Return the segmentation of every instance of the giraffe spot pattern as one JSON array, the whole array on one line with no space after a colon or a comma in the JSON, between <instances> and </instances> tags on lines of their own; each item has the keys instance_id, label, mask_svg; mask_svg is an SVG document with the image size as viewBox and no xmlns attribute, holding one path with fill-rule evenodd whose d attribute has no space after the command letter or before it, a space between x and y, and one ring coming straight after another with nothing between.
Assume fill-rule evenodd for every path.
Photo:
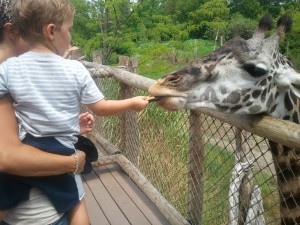
<instances>
[{"instance_id":1,"label":"giraffe spot pattern","mask_svg":"<svg viewBox=\"0 0 300 225\"><path fill-rule=\"evenodd\" d=\"M285 108L289 111L293 109L293 104L290 98L289 93L286 93L284 99L284 104Z\"/></svg>"},{"instance_id":2,"label":"giraffe spot pattern","mask_svg":"<svg viewBox=\"0 0 300 225\"><path fill-rule=\"evenodd\" d=\"M253 103L254 102L250 101L246 103L246 107L250 107L249 106L253 105Z\"/></svg>"},{"instance_id":3,"label":"giraffe spot pattern","mask_svg":"<svg viewBox=\"0 0 300 225\"><path fill-rule=\"evenodd\" d=\"M235 106L230 108L230 113L234 113L243 107L242 105L237 105Z\"/></svg>"},{"instance_id":4,"label":"giraffe spot pattern","mask_svg":"<svg viewBox=\"0 0 300 225\"><path fill-rule=\"evenodd\" d=\"M210 87L207 87L205 91L200 97L200 101L208 101L208 100L212 102L217 102L218 99L216 93L214 89Z\"/></svg>"},{"instance_id":5,"label":"giraffe spot pattern","mask_svg":"<svg viewBox=\"0 0 300 225\"><path fill-rule=\"evenodd\" d=\"M225 86L221 85L220 84L219 89L221 93L222 94L226 94L227 92L227 88Z\"/></svg>"},{"instance_id":6,"label":"giraffe spot pattern","mask_svg":"<svg viewBox=\"0 0 300 225\"><path fill-rule=\"evenodd\" d=\"M297 103L297 96L293 93L295 92L290 92L290 95L293 105L296 105Z\"/></svg>"},{"instance_id":7,"label":"giraffe spot pattern","mask_svg":"<svg viewBox=\"0 0 300 225\"><path fill-rule=\"evenodd\" d=\"M256 114L260 112L261 112L262 107L258 105L254 105L256 106L249 107L249 112L252 114Z\"/></svg>"},{"instance_id":8,"label":"giraffe spot pattern","mask_svg":"<svg viewBox=\"0 0 300 225\"><path fill-rule=\"evenodd\" d=\"M267 90L265 89L262 93L261 98L261 102L264 103L266 99Z\"/></svg>"},{"instance_id":9,"label":"giraffe spot pattern","mask_svg":"<svg viewBox=\"0 0 300 225\"><path fill-rule=\"evenodd\" d=\"M271 94L268 99L266 104L267 108L270 108L272 104L274 101L274 99L273 94Z\"/></svg>"},{"instance_id":10,"label":"giraffe spot pattern","mask_svg":"<svg viewBox=\"0 0 300 225\"><path fill-rule=\"evenodd\" d=\"M277 109L278 103L277 103L271 108L270 113L271 114Z\"/></svg>"},{"instance_id":11,"label":"giraffe spot pattern","mask_svg":"<svg viewBox=\"0 0 300 225\"><path fill-rule=\"evenodd\" d=\"M254 90L252 94L252 97L256 99L257 98L260 96L261 92L261 90Z\"/></svg>"},{"instance_id":12,"label":"giraffe spot pattern","mask_svg":"<svg viewBox=\"0 0 300 225\"><path fill-rule=\"evenodd\" d=\"M290 120L290 116L287 115L283 117L283 120Z\"/></svg>"},{"instance_id":13,"label":"giraffe spot pattern","mask_svg":"<svg viewBox=\"0 0 300 225\"><path fill-rule=\"evenodd\" d=\"M264 79L261 81L260 82L258 85L259 86L266 86L267 82L267 79Z\"/></svg>"},{"instance_id":14,"label":"giraffe spot pattern","mask_svg":"<svg viewBox=\"0 0 300 225\"><path fill-rule=\"evenodd\" d=\"M226 112L229 108L228 106L224 106L222 105L216 104L217 109L222 112Z\"/></svg>"},{"instance_id":15,"label":"giraffe spot pattern","mask_svg":"<svg viewBox=\"0 0 300 225\"><path fill-rule=\"evenodd\" d=\"M294 112L293 115L293 122L297 123L298 125L299 123L299 116L298 112Z\"/></svg>"},{"instance_id":16,"label":"giraffe spot pattern","mask_svg":"<svg viewBox=\"0 0 300 225\"><path fill-rule=\"evenodd\" d=\"M251 95L249 94L247 94L243 99L243 100L241 101L246 102L250 99Z\"/></svg>"},{"instance_id":17,"label":"giraffe spot pattern","mask_svg":"<svg viewBox=\"0 0 300 225\"><path fill-rule=\"evenodd\" d=\"M234 104L240 103L239 102L241 98L240 91L234 91L228 95L223 101L223 103L227 103Z\"/></svg>"},{"instance_id":18,"label":"giraffe spot pattern","mask_svg":"<svg viewBox=\"0 0 300 225\"><path fill-rule=\"evenodd\" d=\"M299 206L297 202L298 201L300 200L300 195L299 193L295 194L297 193L293 194L294 195L287 198L285 198L285 202L288 207L290 210L293 209L298 208Z\"/></svg>"},{"instance_id":19,"label":"giraffe spot pattern","mask_svg":"<svg viewBox=\"0 0 300 225\"><path fill-rule=\"evenodd\" d=\"M197 67L192 67L189 72L191 75L197 75L201 74L201 68Z\"/></svg>"}]
</instances>

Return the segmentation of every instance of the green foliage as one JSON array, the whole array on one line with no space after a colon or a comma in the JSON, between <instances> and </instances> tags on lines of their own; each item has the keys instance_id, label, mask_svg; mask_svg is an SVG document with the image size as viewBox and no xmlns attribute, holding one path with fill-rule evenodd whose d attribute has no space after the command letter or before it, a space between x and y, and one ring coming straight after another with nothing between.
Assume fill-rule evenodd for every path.
<instances>
[{"instance_id":1,"label":"green foliage","mask_svg":"<svg viewBox=\"0 0 300 225\"><path fill-rule=\"evenodd\" d=\"M300 1L298 0L259 0L259 2L263 9L263 11L268 12L274 16L275 17L277 17L283 9L286 10L293 8L298 8L299 11L300 5Z\"/></svg>"},{"instance_id":2,"label":"green foliage","mask_svg":"<svg viewBox=\"0 0 300 225\"><path fill-rule=\"evenodd\" d=\"M300 11L299 13L298 11L294 13L293 18L293 23L292 32L288 33L285 39L282 43L281 46L282 52L283 52L290 58L294 65L297 70L300 70L300 50L299 52L300 46Z\"/></svg>"},{"instance_id":3,"label":"green foliage","mask_svg":"<svg viewBox=\"0 0 300 225\"><path fill-rule=\"evenodd\" d=\"M141 45L133 51L136 54L132 55L139 59L139 72L145 76L149 77L153 79L159 79L162 75L172 71L185 64L192 61L196 58L201 57L207 54L213 50L214 44L212 41L200 40L188 40L183 42L177 41L172 41L163 43L159 42L153 42Z\"/></svg>"},{"instance_id":4,"label":"green foliage","mask_svg":"<svg viewBox=\"0 0 300 225\"><path fill-rule=\"evenodd\" d=\"M85 0L71 0L71 1L74 6L76 10L74 19L73 30L72 35L73 33L73 43L80 46L84 45L85 42L91 38L93 38L95 34L97 31L97 26L94 19L91 17L90 13L92 9L90 7L86 2Z\"/></svg>"},{"instance_id":5,"label":"green foliage","mask_svg":"<svg viewBox=\"0 0 300 225\"><path fill-rule=\"evenodd\" d=\"M209 0L197 9L189 14L190 23L192 24L191 29L192 30L197 30L200 28L204 28L206 29L215 31L220 30L220 33L223 33L227 26L227 20L229 19L229 15L230 11L226 4L226 0Z\"/></svg>"},{"instance_id":6,"label":"green foliage","mask_svg":"<svg viewBox=\"0 0 300 225\"><path fill-rule=\"evenodd\" d=\"M294 27L291 33L285 38L290 42L283 42L282 48L299 68L299 35L298 31L299 21L297 14L299 11L300 5L299 0L184 0L138 0L134 1L130 0L71 0L76 9L73 33L73 44L78 46L82 49L84 54L90 59L94 50L101 50L103 53L104 63L117 63L118 55L130 55L128 56L140 55L143 50L146 43L156 43L153 49L145 49L151 55L142 57L143 65L149 64L147 68L151 67L155 74L168 70L170 63L176 62L180 64L187 62L201 54L195 54L193 48L190 52L192 56L183 56L181 47L176 42L186 43L190 39L201 39L215 40L217 34L228 39L238 35L244 38L249 38L258 23L259 17L265 12L271 13L275 19L285 13L294 14ZM145 61L152 58L155 53L163 53L160 60L151 65ZM163 43L169 42L168 46Z\"/></svg>"},{"instance_id":7,"label":"green foliage","mask_svg":"<svg viewBox=\"0 0 300 225\"><path fill-rule=\"evenodd\" d=\"M257 19L259 15L260 16L263 11L262 12L262 7L260 6L260 2L257 0L229 0L229 6L232 14L233 13L239 13L243 15L244 17L252 19Z\"/></svg>"},{"instance_id":8,"label":"green foliage","mask_svg":"<svg viewBox=\"0 0 300 225\"><path fill-rule=\"evenodd\" d=\"M245 39L247 39L251 38L252 35L257 26L257 21L252 20L248 18L246 18L239 13L236 13L232 15L228 23L228 26L225 33L226 33L225 36L227 40L237 36L239 36Z\"/></svg>"},{"instance_id":9,"label":"green foliage","mask_svg":"<svg viewBox=\"0 0 300 225\"><path fill-rule=\"evenodd\" d=\"M205 1L206 0L190 0L186 1L178 0L164 0L166 1L162 1L162 3L160 7L161 8L161 12L165 15L172 15L174 21L182 23L186 22L186 19L189 13L194 11L194 10L199 8Z\"/></svg>"}]
</instances>

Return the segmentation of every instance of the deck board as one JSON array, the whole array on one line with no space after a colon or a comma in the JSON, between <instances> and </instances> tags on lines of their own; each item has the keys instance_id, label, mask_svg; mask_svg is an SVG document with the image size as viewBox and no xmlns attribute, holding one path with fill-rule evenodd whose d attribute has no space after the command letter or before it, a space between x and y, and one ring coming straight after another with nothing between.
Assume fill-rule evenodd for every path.
<instances>
[{"instance_id":1,"label":"deck board","mask_svg":"<svg viewBox=\"0 0 300 225\"><path fill-rule=\"evenodd\" d=\"M168 221L162 214L158 209L150 200L130 178L125 174L125 176L122 176L122 173L117 170L116 170L109 168L108 169L110 172L124 189L126 190L127 194L143 213L148 220L153 224L170 224Z\"/></svg>"},{"instance_id":2,"label":"deck board","mask_svg":"<svg viewBox=\"0 0 300 225\"><path fill-rule=\"evenodd\" d=\"M92 192L88 185L85 183L84 182L85 193L86 191L85 200L88 204L87 205L89 215L91 215L93 216L90 216L90 220L91 224L99 224L99 221L101 221L101 225L110 225L110 224L102 210L100 206L94 197Z\"/></svg>"},{"instance_id":3,"label":"deck board","mask_svg":"<svg viewBox=\"0 0 300 225\"><path fill-rule=\"evenodd\" d=\"M170 223L162 214L158 209L140 189L127 175L118 164L111 164L113 165L104 166L97 168L95 168L91 174L85 175L83 177L86 194L85 198L89 214L91 225L171 225ZM97 146L100 155L106 154L104 150Z\"/></svg>"}]
</instances>

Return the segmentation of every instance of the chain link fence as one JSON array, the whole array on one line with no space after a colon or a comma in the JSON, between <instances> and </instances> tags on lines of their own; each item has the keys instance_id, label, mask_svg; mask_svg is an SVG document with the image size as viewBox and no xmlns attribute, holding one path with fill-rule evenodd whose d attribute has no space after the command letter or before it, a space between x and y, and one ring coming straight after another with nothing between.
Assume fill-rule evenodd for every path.
<instances>
[{"instance_id":1,"label":"chain link fence","mask_svg":"<svg viewBox=\"0 0 300 225\"><path fill-rule=\"evenodd\" d=\"M265 224L274 225L281 224L280 217L280 200L277 183L277 178L268 140L240 129L230 124L221 121L213 117L194 111L167 112L159 107L154 103L150 103L146 109L139 113L127 112L117 116L107 117L96 117L94 130L121 150L121 154L125 155L166 199L172 205L188 220L191 225L261 225ZM121 99L139 95L149 95L145 91L122 84L113 77L107 77L95 76L94 78L99 88L103 93L106 99Z\"/></svg>"}]
</instances>

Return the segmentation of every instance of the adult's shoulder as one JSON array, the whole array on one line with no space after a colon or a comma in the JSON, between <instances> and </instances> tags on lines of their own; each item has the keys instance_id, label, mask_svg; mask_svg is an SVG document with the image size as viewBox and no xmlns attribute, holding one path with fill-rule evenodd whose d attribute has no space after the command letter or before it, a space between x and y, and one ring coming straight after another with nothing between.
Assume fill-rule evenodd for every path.
<instances>
[{"instance_id":1,"label":"adult's shoulder","mask_svg":"<svg viewBox=\"0 0 300 225\"><path fill-rule=\"evenodd\" d=\"M6 69L12 67L14 67L16 64L17 63L20 61L18 57L11 57L7 59L0 64L1 68L5 68Z\"/></svg>"}]
</instances>

